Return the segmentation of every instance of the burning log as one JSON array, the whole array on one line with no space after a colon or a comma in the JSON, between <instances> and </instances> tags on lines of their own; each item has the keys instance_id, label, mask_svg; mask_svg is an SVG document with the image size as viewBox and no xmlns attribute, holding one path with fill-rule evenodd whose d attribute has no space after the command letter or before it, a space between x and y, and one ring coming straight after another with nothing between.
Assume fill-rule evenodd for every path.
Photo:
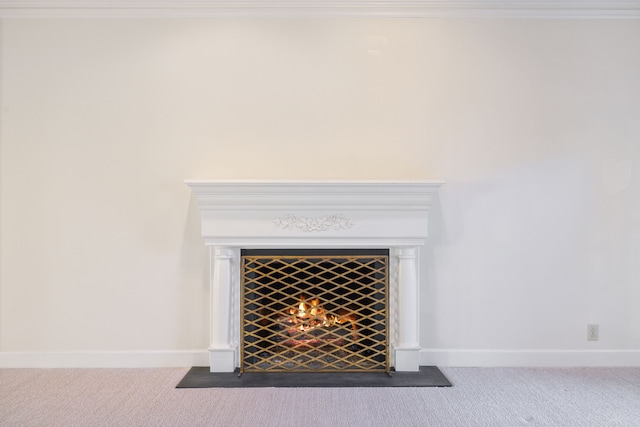
<instances>
[{"instance_id":1,"label":"burning log","mask_svg":"<svg viewBox=\"0 0 640 427\"><path fill-rule=\"evenodd\" d=\"M338 310L338 315L327 314L317 297L309 302L301 294L298 307L288 309L285 314L276 318L280 322L285 323L288 335L292 337L307 334L320 328L330 328L337 325L341 325L350 322L352 327L351 335L356 342L358 338L357 329L357 317L355 313L351 313L343 309ZM314 337L306 340L296 340L299 341L306 341L318 339ZM324 341L332 341L328 339Z\"/></svg>"},{"instance_id":2,"label":"burning log","mask_svg":"<svg viewBox=\"0 0 640 427\"><path fill-rule=\"evenodd\" d=\"M357 317L354 313L350 313L343 309L339 309L338 312L339 316L336 322L340 324L347 323L345 322L350 321L352 326L352 335L355 342L358 338L357 331L357 325L356 323Z\"/></svg>"}]
</instances>

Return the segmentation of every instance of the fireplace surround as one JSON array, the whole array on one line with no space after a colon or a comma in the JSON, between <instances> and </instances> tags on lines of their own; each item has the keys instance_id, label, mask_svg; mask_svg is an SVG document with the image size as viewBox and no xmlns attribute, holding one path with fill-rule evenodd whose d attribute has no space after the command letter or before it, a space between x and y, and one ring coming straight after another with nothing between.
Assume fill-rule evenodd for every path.
<instances>
[{"instance_id":1,"label":"fireplace surround","mask_svg":"<svg viewBox=\"0 0 640 427\"><path fill-rule=\"evenodd\" d=\"M397 371L419 371L419 298L420 276L419 250L428 236L428 211L442 181L260 181L238 180L185 180L196 198L201 214L201 229L205 244L210 250L210 372L231 372L241 366L242 358L242 250L304 250L371 249L388 251L388 307L385 311L385 325L388 329L387 352L389 365Z\"/></svg>"}]
</instances>

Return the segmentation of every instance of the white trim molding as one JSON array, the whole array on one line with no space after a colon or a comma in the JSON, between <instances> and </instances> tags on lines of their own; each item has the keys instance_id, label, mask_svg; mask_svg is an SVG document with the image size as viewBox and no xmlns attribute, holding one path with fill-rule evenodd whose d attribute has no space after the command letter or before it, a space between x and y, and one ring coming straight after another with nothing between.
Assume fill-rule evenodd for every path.
<instances>
[{"instance_id":1,"label":"white trim molding","mask_svg":"<svg viewBox=\"0 0 640 427\"><path fill-rule=\"evenodd\" d=\"M205 350L194 350L172 351L103 351L53 352L0 352L0 369L15 368L153 368L176 367L208 366L209 361L209 353Z\"/></svg>"},{"instance_id":2,"label":"white trim molding","mask_svg":"<svg viewBox=\"0 0 640 427\"><path fill-rule=\"evenodd\" d=\"M640 19L640 0L399 0L387 1L365 0L0 0L0 18L27 17L162 17L169 18L220 17L345 17L402 18L549 18Z\"/></svg>"},{"instance_id":3,"label":"white trim molding","mask_svg":"<svg viewBox=\"0 0 640 427\"><path fill-rule=\"evenodd\" d=\"M443 367L525 367L529 368L540 367L640 367L640 350L529 350L453 349L422 349L419 353L419 363L423 366L437 365ZM208 366L210 355L208 351L204 350L152 351L114 351L42 352L33 351L27 352L0 352L0 369L21 368L154 368Z\"/></svg>"},{"instance_id":4,"label":"white trim molding","mask_svg":"<svg viewBox=\"0 0 640 427\"><path fill-rule=\"evenodd\" d=\"M424 366L435 365L445 367L640 367L640 350L559 350L555 349L539 350L507 350L485 349L421 349L420 354L420 364Z\"/></svg>"}]
</instances>

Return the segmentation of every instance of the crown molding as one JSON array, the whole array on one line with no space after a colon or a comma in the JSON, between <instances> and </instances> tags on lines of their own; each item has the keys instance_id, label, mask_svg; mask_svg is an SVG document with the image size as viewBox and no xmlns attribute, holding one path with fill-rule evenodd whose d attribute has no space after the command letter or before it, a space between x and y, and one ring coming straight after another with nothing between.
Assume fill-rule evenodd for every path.
<instances>
[{"instance_id":1,"label":"crown molding","mask_svg":"<svg viewBox=\"0 0 640 427\"><path fill-rule=\"evenodd\" d=\"M65 18L142 17L177 18L260 17L358 17L381 18L527 18L596 19L640 19L640 0L443 0L393 0L389 1L371 0L143 0L0 0L0 18L55 17Z\"/></svg>"}]
</instances>

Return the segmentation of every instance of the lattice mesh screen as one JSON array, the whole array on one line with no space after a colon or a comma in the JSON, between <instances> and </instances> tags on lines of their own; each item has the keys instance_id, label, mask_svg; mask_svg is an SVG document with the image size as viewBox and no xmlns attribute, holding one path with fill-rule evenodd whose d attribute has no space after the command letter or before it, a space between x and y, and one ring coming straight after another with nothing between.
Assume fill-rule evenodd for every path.
<instances>
[{"instance_id":1,"label":"lattice mesh screen","mask_svg":"<svg viewBox=\"0 0 640 427\"><path fill-rule=\"evenodd\" d=\"M242 370L246 372L259 371L388 371L388 323L387 318L388 270L388 251L372 250L367 255L359 251L343 251L339 254L301 255L266 254L257 251L243 251L242 264L243 301L242 306Z\"/></svg>"}]
</instances>

